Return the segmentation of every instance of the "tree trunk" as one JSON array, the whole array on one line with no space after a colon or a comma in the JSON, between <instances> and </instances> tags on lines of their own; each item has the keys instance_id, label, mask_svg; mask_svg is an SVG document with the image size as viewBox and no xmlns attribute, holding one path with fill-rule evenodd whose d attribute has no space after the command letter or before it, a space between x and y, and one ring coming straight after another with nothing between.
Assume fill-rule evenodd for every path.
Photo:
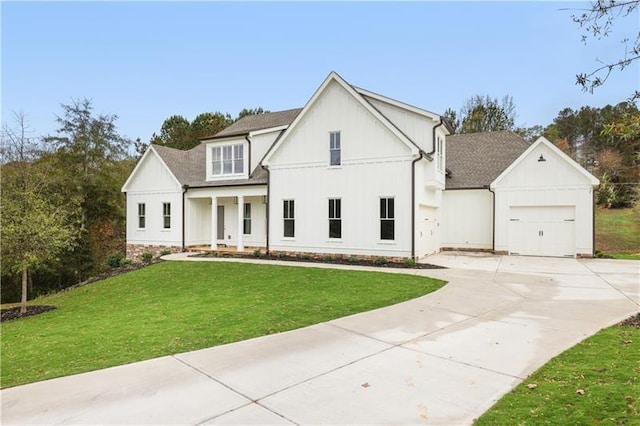
<instances>
[{"instance_id":1,"label":"tree trunk","mask_svg":"<svg viewBox=\"0 0 640 426\"><path fill-rule=\"evenodd\" d=\"M22 272L22 288L21 307L20 312L21 314L25 314L27 310L27 301L28 279L28 271L27 267L23 267Z\"/></svg>"}]
</instances>

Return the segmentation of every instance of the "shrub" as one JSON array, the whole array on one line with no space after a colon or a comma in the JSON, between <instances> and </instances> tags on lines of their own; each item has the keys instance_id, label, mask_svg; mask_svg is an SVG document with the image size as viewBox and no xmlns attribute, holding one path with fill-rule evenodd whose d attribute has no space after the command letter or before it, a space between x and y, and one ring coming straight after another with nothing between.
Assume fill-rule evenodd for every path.
<instances>
[{"instance_id":1,"label":"shrub","mask_svg":"<svg viewBox=\"0 0 640 426\"><path fill-rule=\"evenodd\" d=\"M416 266L416 263L414 259L412 258L408 258L404 260L404 265L407 267L412 268Z\"/></svg>"},{"instance_id":2,"label":"shrub","mask_svg":"<svg viewBox=\"0 0 640 426\"><path fill-rule=\"evenodd\" d=\"M349 263L354 264L358 263L359 260L357 256L353 255L351 255L350 257L349 255L348 261Z\"/></svg>"},{"instance_id":3,"label":"shrub","mask_svg":"<svg viewBox=\"0 0 640 426\"><path fill-rule=\"evenodd\" d=\"M260 249L255 249L257 250L254 250L252 254L253 254L254 257L258 258L262 257L262 253Z\"/></svg>"},{"instance_id":4,"label":"shrub","mask_svg":"<svg viewBox=\"0 0 640 426\"><path fill-rule=\"evenodd\" d=\"M329 255L324 255L322 258L323 261L326 262L332 262L334 260L333 256Z\"/></svg>"},{"instance_id":5,"label":"shrub","mask_svg":"<svg viewBox=\"0 0 640 426\"><path fill-rule=\"evenodd\" d=\"M286 258L287 256L285 252L278 252L277 254L277 258L282 259Z\"/></svg>"},{"instance_id":6,"label":"shrub","mask_svg":"<svg viewBox=\"0 0 640 426\"><path fill-rule=\"evenodd\" d=\"M152 252L146 251L141 254L141 259L144 263L148 263L152 260L153 256Z\"/></svg>"},{"instance_id":7,"label":"shrub","mask_svg":"<svg viewBox=\"0 0 640 426\"><path fill-rule=\"evenodd\" d=\"M127 258L122 258L120 261L120 266L126 266L132 264L132 260Z\"/></svg>"},{"instance_id":8,"label":"shrub","mask_svg":"<svg viewBox=\"0 0 640 426\"><path fill-rule=\"evenodd\" d=\"M160 256L163 256L168 255L172 253L172 251L168 249L164 249L160 251Z\"/></svg>"},{"instance_id":9,"label":"shrub","mask_svg":"<svg viewBox=\"0 0 640 426\"><path fill-rule=\"evenodd\" d=\"M378 257L374 260L374 264L378 266L386 265L387 263L387 258L383 256L379 257Z\"/></svg>"},{"instance_id":10,"label":"shrub","mask_svg":"<svg viewBox=\"0 0 640 426\"><path fill-rule=\"evenodd\" d=\"M296 255L298 259L307 260L311 259L311 256L309 254L305 253L300 253Z\"/></svg>"},{"instance_id":11,"label":"shrub","mask_svg":"<svg viewBox=\"0 0 640 426\"><path fill-rule=\"evenodd\" d=\"M124 259L124 255L122 253L118 252L114 252L107 257L107 264L112 268L118 268L121 264L122 259Z\"/></svg>"}]
</instances>

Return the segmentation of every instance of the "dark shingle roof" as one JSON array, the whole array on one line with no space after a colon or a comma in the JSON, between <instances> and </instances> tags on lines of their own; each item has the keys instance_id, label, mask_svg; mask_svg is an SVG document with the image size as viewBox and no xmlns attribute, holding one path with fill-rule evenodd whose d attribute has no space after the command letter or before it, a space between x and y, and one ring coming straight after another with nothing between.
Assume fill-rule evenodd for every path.
<instances>
[{"instance_id":1,"label":"dark shingle roof","mask_svg":"<svg viewBox=\"0 0 640 426\"><path fill-rule=\"evenodd\" d=\"M245 134L252 131L287 125L291 124L300 112L301 108L282 111L245 116L228 127L214 135L214 138L235 136Z\"/></svg>"},{"instance_id":2,"label":"dark shingle roof","mask_svg":"<svg viewBox=\"0 0 640 426\"><path fill-rule=\"evenodd\" d=\"M239 186L237 185L267 184L267 173L258 165L252 175L247 179L242 179L206 182L206 144L203 143L187 151L184 151L159 145L153 145L154 148L181 184L191 187Z\"/></svg>"},{"instance_id":3,"label":"dark shingle roof","mask_svg":"<svg viewBox=\"0 0 640 426\"><path fill-rule=\"evenodd\" d=\"M451 172L446 181L446 189L478 188L487 187L529 147L529 143L521 137L509 131L474 133L446 136L446 166Z\"/></svg>"}]
</instances>

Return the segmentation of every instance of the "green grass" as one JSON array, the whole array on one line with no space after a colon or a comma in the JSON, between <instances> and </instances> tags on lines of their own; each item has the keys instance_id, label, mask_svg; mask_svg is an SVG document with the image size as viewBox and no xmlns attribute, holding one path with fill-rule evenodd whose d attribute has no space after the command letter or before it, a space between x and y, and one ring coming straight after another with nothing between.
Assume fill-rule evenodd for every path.
<instances>
[{"instance_id":1,"label":"green grass","mask_svg":"<svg viewBox=\"0 0 640 426\"><path fill-rule=\"evenodd\" d=\"M603 424L614 425L640 425L640 328L628 326L614 326L603 330L553 359L500 400L473 425L479 426L488 425L597 425ZM576 393L582 389L585 394Z\"/></svg>"},{"instance_id":2,"label":"green grass","mask_svg":"<svg viewBox=\"0 0 640 426\"><path fill-rule=\"evenodd\" d=\"M220 262L164 262L69 291L34 300L32 304L56 305L58 310L1 324L1 386L6 387L133 362L150 358L208 347L301 327L415 298L440 288L445 282L412 275Z\"/></svg>"},{"instance_id":3,"label":"green grass","mask_svg":"<svg viewBox=\"0 0 640 426\"><path fill-rule=\"evenodd\" d=\"M621 259L640 259L640 221L633 209L602 209L598 208L596 212L596 249L601 251L606 255Z\"/></svg>"}]
</instances>

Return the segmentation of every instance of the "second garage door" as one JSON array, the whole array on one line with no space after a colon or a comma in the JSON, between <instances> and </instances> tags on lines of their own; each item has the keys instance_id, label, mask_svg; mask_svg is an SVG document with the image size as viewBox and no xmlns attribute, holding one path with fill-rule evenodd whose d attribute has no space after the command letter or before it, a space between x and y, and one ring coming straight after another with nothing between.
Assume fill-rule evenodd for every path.
<instances>
[{"instance_id":1,"label":"second garage door","mask_svg":"<svg viewBox=\"0 0 640 426\"><path fill-rule=\"evenodd\" d=\"M511 206L510 210L509 223L509 250L510 254L538 256L569 257L575 257L575 206Z\"/></svg>"}]
</instances>

